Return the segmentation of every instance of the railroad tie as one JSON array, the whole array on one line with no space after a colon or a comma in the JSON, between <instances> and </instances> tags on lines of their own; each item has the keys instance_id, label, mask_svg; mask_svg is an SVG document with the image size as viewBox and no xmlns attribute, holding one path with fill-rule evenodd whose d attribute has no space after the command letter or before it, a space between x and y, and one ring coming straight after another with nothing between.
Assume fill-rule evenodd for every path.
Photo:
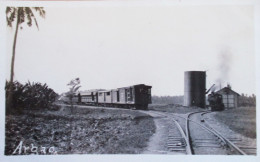
<instances>
[{"instance_id":1,"label":"railroad tie","mask_svg":"<svg viewBox=\"0 0 260 162\"><path fill-rule=\"evenodd\" d=\"M215 141L196 141L193 143L200 144L208 143L213 144L219 144L219 142Z\"/></svg>"},{"instance_id":2,"label":"railroad tie","mask_svg":"<svg viewBox=\"0 0 260 162\"><path fill-rule=\"evenodd\" d=\"M206 147L219 148L222 146L218 145L197 145L196 143L195 147Z\"/></svg>"},{"instance_id":3,"label":"railroad tie","mask_svg":"<svg viewBox=\"0 0 260 162\"><path fill-rule=\"evenodd\" d=\"M186 151L186 149L184 148L169 148L170 151Z\"/></svg>"}]
</instances>

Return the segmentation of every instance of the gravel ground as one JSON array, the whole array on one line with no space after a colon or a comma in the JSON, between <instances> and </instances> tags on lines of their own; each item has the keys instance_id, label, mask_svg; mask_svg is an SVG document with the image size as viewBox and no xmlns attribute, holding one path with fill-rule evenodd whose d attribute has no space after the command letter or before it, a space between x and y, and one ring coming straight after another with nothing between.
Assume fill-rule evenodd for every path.
<instances>
[{"instance_id":1,"label":"gravel ground","mask_svg":"<svg viewBox=\"0 0 260 162\"><path fill-rule=\"evenodd\" d=\"M59 111L31 112L27 112L21 115L12 115L6 116L6 138L5 155L19 154L23 155L32 154L134 154L141 153L147 145L149 139L155 131L154 119L143 113L137 111L116 109L87 109L89 108L76 109L72 115L68 108L64 107Z\"/></svg>"}]
</instances>

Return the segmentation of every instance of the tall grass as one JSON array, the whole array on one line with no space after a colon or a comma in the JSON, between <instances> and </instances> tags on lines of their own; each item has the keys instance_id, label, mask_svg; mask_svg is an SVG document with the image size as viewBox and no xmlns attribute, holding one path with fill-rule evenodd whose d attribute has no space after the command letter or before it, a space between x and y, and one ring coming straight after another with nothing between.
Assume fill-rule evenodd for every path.
<instances>
[{"instance_id":1,"label":"tall grass","mask_svg":"<svg viewBox=\"0 0 260 162\"><path fill-rule=\"evenodd\" d=\"M226 110L218 113L215 116L219 121L227 125L230 129L247 137L254 138L256 138L256 108L254 107L238 107L240 108Z\"/></svg>"}]
</instances>

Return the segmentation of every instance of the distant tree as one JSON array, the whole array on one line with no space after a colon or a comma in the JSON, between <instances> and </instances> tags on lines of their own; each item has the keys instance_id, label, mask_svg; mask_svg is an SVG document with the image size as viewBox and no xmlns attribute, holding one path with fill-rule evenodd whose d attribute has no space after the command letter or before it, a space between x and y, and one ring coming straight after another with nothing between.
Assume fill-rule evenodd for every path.
<instances>
[{"instance_id":1,"label":"distant tree","mask_svg":"<svg viewBox=\"0 0 260 162\"><path fill-rule=\"evenodd\" d=\"M78 90L81 86L80 85L80 80L81 79L77 78L72 80L66 85L69 86L69 90L66 94L66 95L69 99L70 105L71 113L73 113L74 105L74 103L73 98L77 96L76 95L78 91Z\"/></svg>"},{"instance_id":2,"label":"distant tree","mask_svg":"<svg viewBox=\"0 0 260 162\"><path fill-rule=\"evenodd\" d=\"M252 96L245 94L242 93L240 97L239 95L238 104L238 106L254 107L256 106L256 98L255 94L252 94Z\"/></svg>"},{"instance_id":3,"label":"distant tree","mask_svg":"<svg viewBox=\"0 0 260 162\"><path fill-rule=\"evenodd\" d=\"M31 27L33 22L34 21L37 28L38 28L39 30L37 21L33 11L38 12L40 16L44 18L45 16L45 10L42 8L44 7L7 7L6 10L6 17L7 25L10 27L12 27L13 22L16 21L15 28L15 32L14 36L12 53L11 66L10 81L10 85L8 91L9 91L6 102L7 103L6 108L7 106L7 113L11 111L12 105L13 91L12 93L13 88L14 68L15 57L15 53L17 38L18 33L19 29L22 29L21 24L23 24L25 21L29 27Z\"/></svg>"}]
</instances>

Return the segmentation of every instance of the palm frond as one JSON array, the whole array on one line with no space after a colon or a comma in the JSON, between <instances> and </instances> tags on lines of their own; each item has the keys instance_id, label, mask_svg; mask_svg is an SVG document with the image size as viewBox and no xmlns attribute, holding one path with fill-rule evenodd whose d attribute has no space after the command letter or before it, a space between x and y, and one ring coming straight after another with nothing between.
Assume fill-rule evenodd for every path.
<instances>
[{"instance_id":1,"label":"palm frond","mask_svg":"<svg viewBox=\"0 0 260 162\"><path fill-rule=\"evenodd\" d=\"M44 18L45 18L45 11L43 7L33 7L33 9L37 12L39 12L39 15Z\"/></svg>"},{"instance_id":2,"label":"palm frond","mask_svg":"<svg viewBox=\"0 0 260 162\"><path fill-rule=\"evenodd\" d=\"M18 14L19 24L22 24L25 20L25 7L18 7Z\"/></svg>"},{"instance_id":3,"label":"palm frond","mask_svg":"<svg viewBox=\"0 0 260 162\"><path fill-rule=\"evenodd\" d=\"M14 7L7 7L6 10L6 17L7 25L10 27L12 27L12 22L13 24L15 17L16 19L17 9Z\"/></svg>"},{"instance_id":4,"label":"palm frond","mask_svg":"<svg viewBox=\"0 0 260 162\"><path fill-rule=\"evenodd\" d=\"M28 26L32 26L32 17L34 17L32 14L32 12L30 8L28 7L26 7L25 10L25 12L27 20L27 24Z\"/></svg>"},{"instance_id":5,"label":"palm frond","mask_svg":"<svg viewBox=\"0 0 260 162\"><path fill-rule=\"evenodd\" d=\"M36 26L39 31L38 21L37 23L37 21L32 10L29 8L31 16L30 14L30 18L33 18Z\"/></svg>"},{"instance_id":6,"label":"palm frond","mask_svg":"<svg viewBox=\"0 0 260 162\"><path fill-rule=\"evenodd\" d=\"M34 9L41 17L45 18L45 11L43 7L11 7L7 7L6 10L6 17L7 25L10 27L12 27L12 24L17 17L18 19L18 23L21 24L25 22L26 22L29 27L32 26L33 22L31 21L34 21L37 28L39 29L38 23L33 11L31 10Z\"/></svg>"},{"instance_id":7,"label":"palm frond","mask_svg":"<svg viewBox=\"0 0 260 162\"><path fill-rule=\"evenodd\" d=\"M10 12L12 11L12 7L6 7L6 15Z\"/></svg>"}]
</instances>

